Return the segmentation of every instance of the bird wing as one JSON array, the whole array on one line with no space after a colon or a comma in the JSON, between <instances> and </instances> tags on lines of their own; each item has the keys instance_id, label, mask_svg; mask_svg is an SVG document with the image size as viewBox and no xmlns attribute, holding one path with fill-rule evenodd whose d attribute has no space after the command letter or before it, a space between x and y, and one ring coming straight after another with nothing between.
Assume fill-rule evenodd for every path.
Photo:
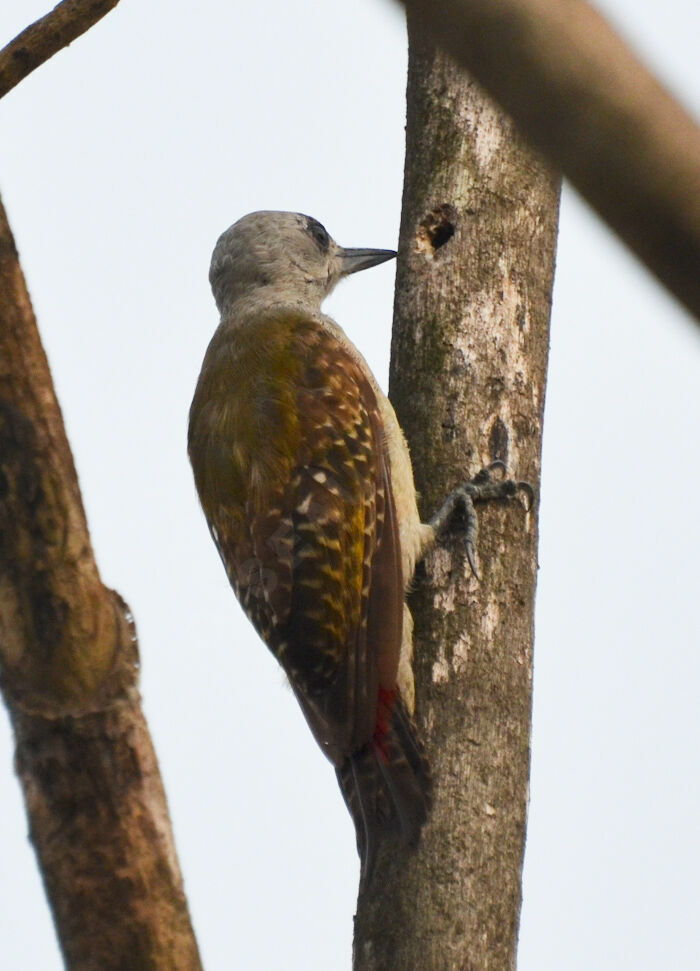
<instances>
[{"instance_id":1,"label":"bird wing","mask_svg":"<svg viewBox=\"0 0 700 971\"><path fill-rule=\"evenodd\" d=\"M297 467L289 494L294 536L293 578L286 631L286 656L281 659L316 738L335 763L371 739L376 726L379 683L395 686L401 640L403 590L395 515L382 433L373 390L362 374L345 360L338 389L321 395L317 405L325 420L320 438L312 418L309 430L313 448L307 464ZM301 409L308 418L311 409Z\"/></svg>"},{"instance_id":2,"label":"bird wing","mask_svg":"<svg viewBox=\"0 0 700 971\"><path fill-rule=\"evenodd\" d=\"M251 621L283 666L316 739L336 766L372 738L376 726L378 687L395 688L402 633L403 587L397 523L382 424L374 390L358 362L336 337L311 318L271 320L269 336L258 320L255 343L248 346L238 334L237 351L245 390L224 452L242 467L224 478L235 486L235 495L221 495L207 515L233 586Z\"/></svg>"}]
</instances>

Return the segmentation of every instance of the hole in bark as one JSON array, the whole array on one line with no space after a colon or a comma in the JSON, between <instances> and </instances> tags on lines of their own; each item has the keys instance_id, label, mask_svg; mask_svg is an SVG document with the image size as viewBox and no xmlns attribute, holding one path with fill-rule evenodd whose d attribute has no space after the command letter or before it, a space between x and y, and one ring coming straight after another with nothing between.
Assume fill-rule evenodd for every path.
<instances>
[{"instance_id":1,"label":"hole in bark","mask_svg":"<svg viewBox=\"0 0 700 971\"><path fill-rule=\"evenodd\" d=\"M444 245L454 235L455 229L454 225L448 221L444 221L437 225L434 231L431 235L431 239L434 249L437 249Z\"/></svg>"},{"instance_id":2,"label":"hole in bark","mask_svg":"<svg viewBox=\"0 0 700 971\"><path fill-rule=\"evenodd\" d=\"M416 234L417 248L431 257L454 236L456 228L457 213L454 207L448 204L443 204L430 211L423 219Z\"/></svg>"}]
</instances>

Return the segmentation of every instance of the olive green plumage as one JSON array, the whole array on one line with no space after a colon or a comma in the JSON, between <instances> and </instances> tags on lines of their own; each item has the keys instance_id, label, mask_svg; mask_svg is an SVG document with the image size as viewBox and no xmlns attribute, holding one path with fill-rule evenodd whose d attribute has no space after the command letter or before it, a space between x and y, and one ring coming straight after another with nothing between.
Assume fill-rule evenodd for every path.
<instances>
[{"instance_id":1,"label":"olive green plumage","mask_svg":"<svg viewBox=\"0 0 700 971\"><path fill-rule=\"evenodd\" d=\"M201 504L235 592L256 629L282 665L319 745L336 767L343 792L355 820L364 873L371 864L377 840L394 833L415 841L429 808L430 784L425 761L401 695L399 665L405 639L404 590L418 548L407 550L391 476L399 461L392 457L390 443L404 443L389 406L360 355L333 321L320 313L320 302L341 276L389 258L387 251L341 250L314 220L291 213L257 213L240 220L217 243L210 276L222 319L206 353L190 413L189 452ZM409 464L411 502L406 521L419 527Z\"/></svg>"},{"instance_id":2,"label":"olive green plumage","mask_svg":"<svg viewBox=\"0 0 700 971\"><path fill-rule=\"evenodd\" d=\"M379 672L375 646L368 652L367 641L380 643L390 688L395 683L400 649L403 583L397 554L385 608L378 616L367 611L371 579L398 539L386 532L386 503L391 500L374 392L346 350L315 321L301 314L280 310L218 331L208 350L191 409L190 454L201 503L235 591L256 628L285 669L322 748L337 766L374 731ZM388 529L396 518L391 511Z\"/></svg>"}]
</instances>

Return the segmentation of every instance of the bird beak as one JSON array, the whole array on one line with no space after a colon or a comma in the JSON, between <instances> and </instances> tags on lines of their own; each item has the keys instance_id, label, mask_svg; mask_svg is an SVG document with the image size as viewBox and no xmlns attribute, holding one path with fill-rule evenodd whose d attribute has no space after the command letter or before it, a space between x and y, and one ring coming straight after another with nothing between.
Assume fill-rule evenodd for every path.
<instances>
[{"instance_id":1,"label":"bird beak","mask_svg":"<svg viewBox=\"0 0 700 971\"><path fill-rule=\"evenodd\" d=\"M340 265L340 276L344 277L351 274L377 265L396 257L397 252L390 250L363 248L343 248L339 247L337 255Z\"/></svg>"}]
</instances>

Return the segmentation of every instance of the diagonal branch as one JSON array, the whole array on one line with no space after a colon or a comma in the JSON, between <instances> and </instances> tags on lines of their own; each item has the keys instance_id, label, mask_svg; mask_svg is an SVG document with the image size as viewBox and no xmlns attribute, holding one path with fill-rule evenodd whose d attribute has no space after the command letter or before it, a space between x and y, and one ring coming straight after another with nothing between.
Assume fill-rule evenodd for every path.
<instances>
[{"instance_id":1,"label":"diagonal branch","mask_svg":"<svg viewBox=\"0 0 700 971\"><path fill-rule=\"evenodd\" d=\"M49 13L25 29L0 52L0 97L2 97L34 70L85 32L118 4L119 0L64 0Z\"/></svg>"},{"instance_id":2,"label":"diagonal branch","mask_svg":"<svg viewBox=\"0 0 700 971\"><path fill-rule=\"evenodd\" d=\"M523 134L556 165L597 212L673 294L700 318L700 129L597 12L582 0L487 0L446 0L438 4L421 0L403 0L430 36L476 78L513 118Z\"/></svg>"},{"instance_id":3,"label":"diagonal branch","mask_svg":"<svg viewBox=\"0 0 700 971\"><path fill-rule=\"evenodd\" d=\"M0 202L0 685L15 732L17 770L26 803L30 830L67 967L74 971L122 968L196 970L201 967L185 899L162 783L137 691L138 654L132 617L121 598L102 584L92 551L73 461L11 231Z\"/></svg>"}]
</instances>

